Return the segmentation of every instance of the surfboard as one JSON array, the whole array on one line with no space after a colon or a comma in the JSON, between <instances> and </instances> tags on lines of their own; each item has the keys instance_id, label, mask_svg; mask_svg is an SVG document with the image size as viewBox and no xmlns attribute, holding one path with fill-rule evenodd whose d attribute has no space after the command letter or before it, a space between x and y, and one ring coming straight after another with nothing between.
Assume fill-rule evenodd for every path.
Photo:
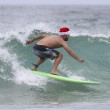
<instances>
[{"instance_id":1,"label":"surfboard","mask_svg":"<svg viewBox=\"0 0 110 110\"><path fill-rule=\"evenodd\" d=\"M45 77L52 78L58 80L72 83L83 84L101 84L98 82L86 80L75 79L63 76L54 75L49 73L38 71L32 71L33 74Z\"/></svg>"}]
</instances>

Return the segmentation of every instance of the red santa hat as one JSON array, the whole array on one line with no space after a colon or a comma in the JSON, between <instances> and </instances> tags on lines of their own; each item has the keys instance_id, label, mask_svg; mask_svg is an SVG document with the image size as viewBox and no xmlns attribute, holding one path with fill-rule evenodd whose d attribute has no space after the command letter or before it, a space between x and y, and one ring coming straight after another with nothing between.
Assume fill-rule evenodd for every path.
<instances>
[{"instance_id":1,"label":"red santa hat","mask_svg":"<svg viewBox=\"0 0 110 110\"><path fill-rule=\"evenodd\" d=\"M70 33L69 32L69 28L65 27L63 27L59 29L59 35L69 35Z\"/></svg>"}]
</instances>

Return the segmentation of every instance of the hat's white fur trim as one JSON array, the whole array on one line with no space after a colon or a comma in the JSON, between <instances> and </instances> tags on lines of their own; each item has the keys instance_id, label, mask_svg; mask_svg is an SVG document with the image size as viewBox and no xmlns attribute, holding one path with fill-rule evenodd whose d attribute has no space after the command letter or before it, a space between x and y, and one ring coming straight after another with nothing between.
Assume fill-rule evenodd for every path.
<instances>
[{"instance_id":1,"label":"hat's white fur trim","mask_svg":"<svg viewBox=\"0 0 110 110\"><path fill-rule=\"evenodd\" d=\"M67 32L59 32L59 35L69 35L70 34L69 31Z\"/></svg>"}]
</instances>

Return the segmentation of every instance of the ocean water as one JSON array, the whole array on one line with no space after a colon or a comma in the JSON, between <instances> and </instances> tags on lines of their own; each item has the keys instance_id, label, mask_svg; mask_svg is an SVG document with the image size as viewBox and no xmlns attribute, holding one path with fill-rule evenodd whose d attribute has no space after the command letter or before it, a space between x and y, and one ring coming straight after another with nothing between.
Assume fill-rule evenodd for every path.
<instances>
[{"instance_id":1,"label":"ocean water","mask_svg":"<svg viewBox=\"0 0 110 110\"><path fill-rule=\"evenodd\" d=\"M108 6L0 6L0 110L34 110L38 109L45 110L81 110L109 110L110 108L110 7ZM66 26L70 28L71 32L71 37L68 42L68 44L73 51L80 57L85 58L86 61L82 64L78 62L67 54L63 48L57 50L63 53L64 58L59 66L58 70L62 75L66 75L69 77L79 79L92 80L97 81L101 83L100 85L86 85L72 84L51 79L43 77L33 75L30 70L32 63L36 62L38 58L32 53L32 46L36 43L35 41L32 45L26 46L25 43L26 40L34 37L39 34L43 33L48 34L57 34L58 30L61 26ZM39 71L50 72L52 68L53 61L47 60L44 64L39 67Z\"/></svg>"}]
</instances>

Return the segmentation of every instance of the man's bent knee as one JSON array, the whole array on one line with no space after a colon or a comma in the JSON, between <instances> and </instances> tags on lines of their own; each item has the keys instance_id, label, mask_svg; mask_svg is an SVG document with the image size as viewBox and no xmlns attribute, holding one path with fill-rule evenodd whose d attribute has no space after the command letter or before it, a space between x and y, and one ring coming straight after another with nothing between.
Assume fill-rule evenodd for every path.
<instances>
[{"instance_id":1,"label":"man's bent knee","mask_svg":"<svg viewBox=\"0 0 110 110\"><path fill-rule=\"evenodd\" d=\"M63 56L60 52L57 58L63 58Z\"/></svg>"}]
</instances>

